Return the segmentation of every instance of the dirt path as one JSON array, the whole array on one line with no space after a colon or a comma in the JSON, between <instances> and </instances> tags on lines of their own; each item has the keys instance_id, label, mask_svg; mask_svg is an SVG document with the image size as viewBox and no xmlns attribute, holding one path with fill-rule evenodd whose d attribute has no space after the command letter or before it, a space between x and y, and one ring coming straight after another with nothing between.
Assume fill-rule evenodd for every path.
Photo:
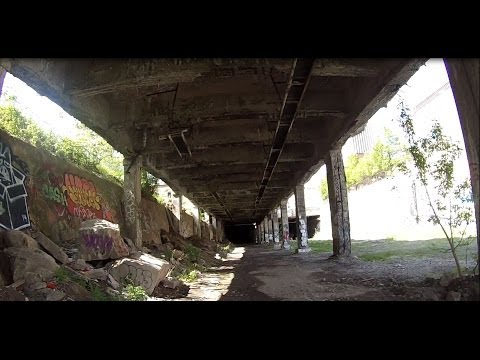
<instances>
[{"instance_id":1,"label":"dirt path","mask_svg":"<svg viewBox=\"0 0 480 360\"><path fill-rule=\"evenodd\" d=\"M357 258L347 261L330 260L329 253L294 254L290 252L261 245L238 247L223 261L223 265L203 274L191 287L188 297L184 299L192 301L211 300L230 301L297 300L444 300L448 291L432 279L426 279L430 276L440 278L443 273L452 271L454 265L449 257L401 258L394 257L385 261L364 261Z\"/></svg>"}]
</instances>

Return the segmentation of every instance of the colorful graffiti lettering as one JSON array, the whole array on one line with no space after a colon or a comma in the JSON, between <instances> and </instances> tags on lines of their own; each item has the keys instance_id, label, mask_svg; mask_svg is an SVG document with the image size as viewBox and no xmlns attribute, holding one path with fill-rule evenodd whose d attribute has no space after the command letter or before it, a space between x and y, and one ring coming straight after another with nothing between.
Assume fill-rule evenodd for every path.
<instances>
[{"instance_id":1,"label":"colorful graffiti lettering","mask_svg":"<svg viewBox=\"0 0 480 360\"><path fill-rule=\"evenodd\" d=\"M27 194L25 186L25 181L26 175L12 164L12 155L9 147L0 142L0 226L6 229L13 229L17 230L29 227L30 223L26 198Z\"/></svg>"},{"instance_id":2,"label":"colorful graffiti lettering","mask_svg":"<svg viewBox=\"0 0 480 360\"><path fill-rule=\"evenodd\" d=\"M93 182L85 179L79 176L67 173L62 177L56 177L50 173L48 175L48 183L44 183L41 188L41 194L47 199L54 202L62 207L61 211L57 210L57 215L62 216L65 208L71 216L77 217L83 220L90 219L104 219L112 222L116 222L115 214L97 191Z\"/></svg>"},{"instance_id":3,"label":"colorful graffiti lettering","mask_svg":"<svg viewBox=\"0 0 480 360\"><path fill-rule=\"evenodd\" d=\"M113 245L113 240L110 236L103 234L102 235L98 234L84 234L83 237L84 242L86 247L93 250L99 250L99 251L107 253L112 249Z\"/></svg>"},{"instance_id":4,"label":"colorful graffiti lettering","mask_svg":"<svg viewBox=\"0 0 480 360\"><path fill-rule=\"evenodd\" d=\"M69 208L72 204L74 205L86 207L99 211L101 207L100 206L100 197L97 193L93 182L87 180L78 176L66 173L65 176L65 185L67 190L68 196Z\"/></svg>"},{"instance_id":5,"label":"colorful graffiti lettering","mask_svg":"<svg viewBox=\"0 0 480 360\"><path fill-rule=\"evenodd\" d=\"M67 202L65 194L62 188L61 188L57 186L51 186L47 184L43 184L42 189L41 187L42 194L45 198L58 203L62 205L67 206Z\"/></svg>"}]
</instances>

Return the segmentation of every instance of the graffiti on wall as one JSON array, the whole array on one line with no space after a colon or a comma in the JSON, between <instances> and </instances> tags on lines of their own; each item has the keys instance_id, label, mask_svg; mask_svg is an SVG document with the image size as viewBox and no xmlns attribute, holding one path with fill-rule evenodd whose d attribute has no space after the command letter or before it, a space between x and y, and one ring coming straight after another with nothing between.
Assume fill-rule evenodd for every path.
<instances>
[{"instance_id":1,"label":"graffiti on wall","mask_svg":"<svg viewBox=\"0 0 480 360\"><path fill-rule=\"evenodd\" d=\"M12 155L9 147L0 142L0 226L6 229L10 229L19 230L30 226L30 222L26 198L27 198L27 192L25 186L26 174L12 164Z\"/></svg>"},{"instance_id":2,"label":"graffiti on wall","mask_svg":"<svg viewBox=\"0 0 480 360\"><path fill-rule=\"evenodd\" d=\"M79 176L69 173L65 173L63 177L57 177L50 173L47 176L49 182L41 184L41 193L44 198L54 203L58 216L63 216L65 210L72 216L82 220L93 219L104 219L112 222L116 222L114 214L108 204L97 191L93 182Z\"/></svg>"}]
</instances>

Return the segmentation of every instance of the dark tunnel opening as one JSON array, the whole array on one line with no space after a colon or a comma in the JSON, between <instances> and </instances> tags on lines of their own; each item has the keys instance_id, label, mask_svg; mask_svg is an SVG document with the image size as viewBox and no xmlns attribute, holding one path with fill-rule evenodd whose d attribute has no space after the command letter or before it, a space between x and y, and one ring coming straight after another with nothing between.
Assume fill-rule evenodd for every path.
<instances>
[{"instance_id":1,"label":"dark tunnel opening","mask_svg":"<svg viewBox=\"0 0 480 360\"><path fill-rule=\"evenodd\" d=\"M225 235L228 240L235 244L255 244L255 226L252 224L225 224Z\"/></svg>"}]
</instances>

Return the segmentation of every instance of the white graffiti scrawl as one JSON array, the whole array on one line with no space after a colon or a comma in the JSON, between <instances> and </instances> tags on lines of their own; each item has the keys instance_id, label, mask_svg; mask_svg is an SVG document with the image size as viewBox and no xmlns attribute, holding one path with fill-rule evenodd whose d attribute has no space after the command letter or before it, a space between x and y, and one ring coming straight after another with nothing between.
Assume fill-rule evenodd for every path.
<instances>
[{"instance_id":1,"label":"white graffiti scrawl","mask_svg":"<svg viewBox=\"0 0 480 360\"><path fill-rule=\"evenodd\" d=\"M11 160L12 156L9 147L0 142L0 226L7 229L19 230L30 226L30 223L26 198L27 194L24 183L26 175L13 166Z\"/></svg>"}]
</instances>

